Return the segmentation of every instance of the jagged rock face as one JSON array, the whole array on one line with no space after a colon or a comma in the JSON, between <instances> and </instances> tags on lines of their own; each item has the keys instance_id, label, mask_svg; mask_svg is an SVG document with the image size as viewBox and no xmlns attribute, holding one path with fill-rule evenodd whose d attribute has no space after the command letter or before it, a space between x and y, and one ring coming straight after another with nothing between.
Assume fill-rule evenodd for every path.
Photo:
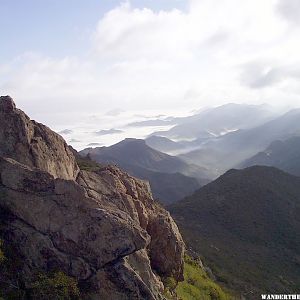
<instances>
[{"instance_id":1,"label":"jagged rock face","mask_svg":"<svg viewBox=\"0 0 300 300\"><path fill-rule=\"evenodd\" d=\"M89 299L163 299L162 293L163 285L159 276L172 276L179 280L182 278L184 244L176 225L170 215L153 200L149 186L146 182L132 177L115 167L109 166L101 168L96 172L78 171L78 166L61 138L44 126L31 121L24 113L16 109L10 98L5 97L0 100L1 113L0 148L0 207L1 235L7 243L13 243L22 258L23 263L20 271L26 287L30 285L34 270L50 271L59 269L72 276L89 288ZM44 160L54 163L50 169L40 161L41 154ZM32 136L39 136L38 147L32 142ZM20 134L10 126L18 126L26 136ZM34 156L26 151L29 149L34 149ZM64 167L63 156L69 167ZM62 157L59 161L55 161L56 156ZM70 180L72 171L75 180ZM9 151L14 148L18 153ZM43 154L39 152L43 148Z\"/></svg>"},{"instance_id":2,"label":"jagged rock face","mask_svg":"<svg viewBox=\"0 0 300 300\"><path fill-rule=\"evenodd\" d=\"M115 207L125 212L146 231L151 237L149 246L151 262L152 267L161 275L165 277L171 276L178 280L183 280L183 266L182 262L184 249L184 244L176 224L168 212L157 204L152 197L149 185L147 182L133 178L116 167L109 166L100 171L93 173L82 171L77 178L81 186L84 186L89 196L95 198L101 203L107 203L108 206ZM120 193L116 198L116 189Z\"/></svg>"},{"instance_id":3,"label":"jagged rock face","mask_svg":"<svg viewBox=\"0 0 300 300\"><path fill-rule=\"evenodd\" d=\"M8 96L2 96L0 99L0 155L6 157L10 157L21 163L31 167L35 167L47 172L57 178L69 179L71 180L76 179L79 169L75 161L74 156L61 136L53 132L47 127L32 120L23 112L16 107L12 99Z\"/></svg>"},{"instance_id":4,"label":"jagged rock face","mask_svg":"<svg viewBox=\"0 0 300 300\"><path fill-rule=\"evenodd\" d=\"M117 262L104 268L97 272L95 279L97 284L104 283L99 290L98 294L90 295L91 299L135 299L163 299L160 293L163 289L163 285L157 276L154 275L151 269L149 257L146 250L141 250L121 259ZM124 288L129 292L124 296Z\"/></svg>"},{"instance_id":5,"label":"jagged rock face","mask_svg":"<svg viewBox=\"0 0 300 300\"><path fill-rule=\"evenodd\" d=\"M183 265L178 263L182 258L182 245L180 241L181 240L181 236L176 225L171 216L166 214L164 209L161 209L156 213L154 218L150 218L147 229L148 233L151 235L150 252L150 256L153 267L161 274L165 276L169 277L170 275L179 281L183 281Z\"/></svg>"}]
</instances>

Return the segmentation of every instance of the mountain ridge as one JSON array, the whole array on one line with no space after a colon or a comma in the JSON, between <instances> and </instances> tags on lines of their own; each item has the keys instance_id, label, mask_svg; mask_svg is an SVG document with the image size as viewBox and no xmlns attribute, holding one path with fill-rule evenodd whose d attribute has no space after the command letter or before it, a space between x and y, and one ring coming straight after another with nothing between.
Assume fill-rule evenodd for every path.
<instances>
[{"instance_id":1,"label":"mountain ridge","mask_svg":"<svg viewBox=\"0 0 300 300\"><path fill-rule=\"evenodd\" d=\"M209 173L205 168L201 168L195 165L186 164L184 161L176 157L157 151L146 145L145 139L130 139L126 139L112 146L108 147L88 148L80 151L80 155L89 155L90 158L101 163L111 163L119 165L134 176L142 177L144 179L149 180L155 194L161 201L166 202L174 201L178 200L184 196L191 193L196 189L210 180L204 177ZM157 181L153 182L156 175L164 178L164 182L168 182L169 189L165 189L163 193L159 192L164 188ZM176 177L179 186L172 186L172 180ZM162 197L168 193L170 194L167 199ZM180 189L187 192L185 193L180 193ZM180 179L184 181L180 185Z\"/></svg>"},{"instance_id":2,"label":"mountain ridge","mask_svg":"<svg viewBox=\"0 0 300 300\"><path fill-rule=\"evenodd\" d=\"M202 165L207 167L204 160L201 157L201 152L205 152L205 155L215 152L216 156L211 156L210 166L220 170L219 175L231 168L237 167L248 158L265 149L269 144L275 140L284 140L296 136L300 136L300 127L298 121L300 117L300 109L294 109L280 116L257 127L249 129L244 129L229 133L225 135L209 141L203 145L200 149L196 150L180 155L181 158L188 162L192 161L197 164Z\"/></svg>"},{"instance_id":3,"label":"mountain ridge","mask_svg":"<svg viewBox=\"0 0 300 300\"><path fill-rule=\"evenodd\" d=\"M254 156L248 159L239 165L240 168L243 168L255 165L259 165L272 166L285 171L296 176L300 176L300 137L293 137L284 141L278 140L273 142L263 151L258 153Z\"/></svg>"},{"instance_id":4,"label":"mountain ridge","mask_svg":"<svg viewBox=\"0 0 300 300\"><path fill-rule=\"evenodd\" d=\"M199 113L189 117L179 118L179 124L173 127L169 131L154 132L153 135L160 135L169 138L173 138L181 140L201 138L210 138L221 135L225 131L250 128L260 125L271 119L274 114L267 105L249 105L243 104L229 103L227 104L204 110Z\"/></svg>"},{"instance_id":5,"label":"mountain ridge","mask_svg":"<svg viewBox=\"0 0 300 300\"><path fill-rule=\"evenodd\" d=\"M296 291L300 279L298 255L300 248L300 238L299 234L300 224L299 214L300 208L300 178L289 174L273 167L255 166L241 170L232 169L213 182L201 188L191 196L167 207L175 219L189 247L204 256L204 262L211 268L219 280L231 283L234 288L243 291L247 299L257 299L261 293L272 293L279 292L292 293ZM248 292L254 290L254 295Z\"/></svg>"}]
</instances>

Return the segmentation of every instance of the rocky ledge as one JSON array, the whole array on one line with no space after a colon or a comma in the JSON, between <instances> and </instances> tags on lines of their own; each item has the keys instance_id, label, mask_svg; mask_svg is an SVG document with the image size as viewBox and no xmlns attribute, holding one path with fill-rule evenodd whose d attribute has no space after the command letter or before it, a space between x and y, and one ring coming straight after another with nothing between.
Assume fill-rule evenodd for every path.
<instances>
[{"instance_id":1,"label":"rocky ledge","mask_svg":"<svg viewBox=\"0 0 300 300\"><path fill-rule=\"evenodd\" d=\"M177 227L169 213L153 200L148 183L130 176L115 166L104 166L93 172L80 170L72 151L60 135L56 134L47 127L29 119L27 115L16 107L10 96L0 97L0 237L4 242L12 246L15 254L22 258L22 263L18 268L18 280L29 290L34 275L38 272L60 271L75 278L83 289L81 297L89 299L164 299L162 278L172 277L179 281L183 279L183 266L184 244ZM1 275L1 281L8 281L13 279Z\"/></svg>"}]
</instances>

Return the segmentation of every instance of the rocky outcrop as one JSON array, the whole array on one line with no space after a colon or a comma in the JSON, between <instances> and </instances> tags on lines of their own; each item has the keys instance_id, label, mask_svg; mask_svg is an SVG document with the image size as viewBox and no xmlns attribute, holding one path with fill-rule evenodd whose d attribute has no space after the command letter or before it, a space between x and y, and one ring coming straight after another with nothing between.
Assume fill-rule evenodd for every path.
<instances>
[{"instance_id":1,"label":"rocky outcrop","mask_svg":"<svg viewBox=\"0 0 300 300\"><path fill-rule=\"evenodd\" d=\"M96 198L102 203L106 203L109 206L114 207L126 212L144 230L151 236L149 248L152 267L161 275L165 277L173 277L178 280L183 279L183 266L182 262L184 245L176 224L168 212L152 199L149 183L144 181L135 179L114 166L110 166L93 173L84 171L81 172L78 178L78 182L85 188L89 196ZM116 190L120 192L116 198Z\"/></svg>"},{"instance_id":2,"label":"rocky outcrop","mask_svg":"<svg viewBox=\"0 0 300 300\"><path fill-rule=\"evenodd\" d=\"M164 209L160 209L155 213L154 217L151 217L148 223L147 232L151 235L150 250L150 256L153 267L161 274L166 277L172 277L179 281L183 281L183 265L178 263L182 258L182 244L177 242L182 239L177 227L177 226L170 215Z\"/></svg>"},{"instance_id":3,"label":"rocky outcrop","mask_svg":"<svg viewBox=\"0 0 300 300\"><path fill-rule=\"evenodd\" d=\"M60 178L73 180L77 177L79 170L72 153L66 143L61 136L52 131L47 127L34 121L30 120L28 116L22 111L17 109L11 97L3 95L0 99L0 138L1 144L0 151L0 155L6 157L10 157L30 167L36 167L51 174L56 178Z\"/></svg>"},{"instance_id":4,"label":"rocky outcrop","mask_svg":"<svg viewBox=\"0 0 300 300\"><path fill-rule=\"evenodd\" d=\"M160 276L167 277L172 276L178 280L182 279L184 244L176 225L170 215L153 200L148 183L130 176L116 167L111 166L101 167L96 172L80 171L73 155L62 138L46 127L31 120L21 111L16 108L10 97L0 97L0 110L0 233L5 242L11 244L22 259L22 266L19 270L19 274L25 286L30 288L32 277L38 271L51 271L60 270L77 279L81 286L86 286L83 293L88 294L88 299L162 299L163 285Z\"/></svg>"}]
</instances>

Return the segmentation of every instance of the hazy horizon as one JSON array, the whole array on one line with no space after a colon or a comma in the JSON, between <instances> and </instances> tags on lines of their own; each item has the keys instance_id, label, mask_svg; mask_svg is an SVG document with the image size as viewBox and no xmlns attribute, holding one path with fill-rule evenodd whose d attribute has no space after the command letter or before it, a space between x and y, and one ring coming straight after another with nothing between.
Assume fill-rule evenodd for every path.
<instances>
[{"instance_id":1,"label":"hazy horizon","mask_svg":"<svg viewBox=\"0 0 300 300\"><path fill-rule=\"evenodd\" d=\"M0 2L2 14L0 32L3 41L0 52L0 94L8 94L15 98L20 107L36 118L45 113L60 121L59 112L101 112L119 108L131 110L165 110L169 108L193 110L203 106L218 105L230 102L256 104L289 105L296 106L300 101L299 83L300 71L299 51L300 5L298 0L237 1L229 0L220 2L215 0L139 1L77 1L44 1L30 0L25 3L4 0Z\"/></svg>"},{"instance_id":2,"label":"hazy horizon","mask_svg":"<svg viewBox=\"0 0 300 300\"><path fill-rule=\"evenodd\" d=\"M148 121L176 119L182 117L190 117L209 110L220 107L224 107L234 103L227 103L222 105L210 106L203 107L199 109L189 110L167 110L163 111L159 110L129 111L118 109L105 112L101 114L86 115L76 123L71 123L67 121L66 123L54 126L52 129L62 135L67 141L71 145L77 150L81 150L87 147L95 147L110 146L127 138L132 138L143 139L149 136L153 133L170 129L179 123L175 121L173 124L149 125L141 125ZM287 106L273 106L266 104L255 105L249 104L251 106L259 106L268 108L273 114L274 118L278 117L291 110L299 107ZM187 141L188 139L178 139ZM135 123L140 125L134 126ZM249 105L247 104L240 104L243 105Z\"/></svg>"},{"instance_id":3,"label":"hazy horizon","mask_svg":"<svg viewBox=\"0 0 300 300\"><path fill-rule=\"evenodd\" d=\"M29 0L23 3L16 0L0 2L2 14L0 22L0 35L3 41L0 51L0 94L12 96L19 107L28 113L30 117L46 124L57 131L81 126L82 136L84 127L94 131L107 130L135 121L140 113L152 117L159 114L174 115L185 115L205 107L218 106L227 103L267 104L286 110L300 105L300 93L298 81L300 77L299 45L300 17L300 2L296 0L246 0L242 2L234 0L219 1L215 0L109 1L46 0L41 3L37 0ZM127 132L134 137L141 137L141 132ZM110 119L109 112L114 112Z\"/></svg>"}]
</instances>

